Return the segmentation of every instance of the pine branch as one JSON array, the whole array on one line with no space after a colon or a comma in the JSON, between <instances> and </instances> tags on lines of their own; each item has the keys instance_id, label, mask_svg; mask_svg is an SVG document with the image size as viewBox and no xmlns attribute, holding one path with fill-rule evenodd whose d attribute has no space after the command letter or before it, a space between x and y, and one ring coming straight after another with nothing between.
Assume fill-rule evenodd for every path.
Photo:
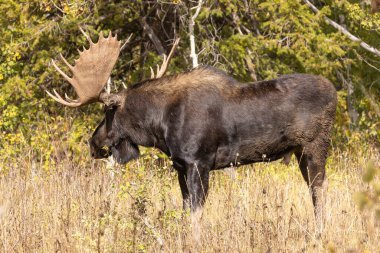
<instances>
[{"instance_id":1,"label":"pine branch","mask_svg":"<svg viewBox=\"0 0 380 253\"><path fill-rule=\"evenodd\" d=\"M380 51L377 49L369 45L363 41L359 38L350 33L348 30L334 21L327 17L324 17L325 21L332 26L345 35L351 40L355 42L359 42L360 46L366 50L380 57ZM304 0L305 3L316 13L320 12L319 11L309 0Z\"/></svg>"}]
</instances>

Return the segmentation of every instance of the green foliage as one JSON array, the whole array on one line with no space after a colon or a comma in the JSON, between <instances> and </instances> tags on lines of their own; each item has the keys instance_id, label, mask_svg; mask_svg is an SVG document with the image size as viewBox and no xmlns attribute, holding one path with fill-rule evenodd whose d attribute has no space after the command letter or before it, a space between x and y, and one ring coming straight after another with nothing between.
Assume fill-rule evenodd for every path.
<instances>
[{"instance_id":1,"label":"green foliage","mask_svg":"<svg viewBox=\"0 0 380 253\"><path fill-rule=\"evenodd\" d=\"M170 41L176 36L182 37L181 43L169 69L169 73L181 72L190 67L188 31L187 22L194 3L187 1L160 1L156 3L145 1L95 1L1 0L0 5L0 88L0 160L5 164L12 164L16 167L18 156L27 150L32 150L36 161L46 164L47 169L64 155L74 158L86 148L85 141L102 115L99 104L73 110L64 108L47 97L44 90L56 88L59 93L75 97L73 90L51 67L50 60L56 59L60 52L72 63L77 56L76 48L89 45L86 39L80 32L78 26L82 27L96 40L100 31L116 31L122 40L133 34L131 43L122 53L113 73L114 90L149 77L149 67L162 62L153 44L140 25L139 18L144 16L166 50L170 49ZM379 34L380 14L368 15L368 7L360 1L320 1L318 7L321 11L317 16L301 2L294 0L289 1L281 0L269 1L207 0L203 5L195 25L196 44L200 63L213 65L225 70L241 81L252 81L253 77L259 80L277 77L282 74L298 72L320 74L333 81L336 86L344 88L339 92L339 104L334 143L354 145L368 143L378 145L380 140L379 116L375 113L371 99L378 103L380 95L379 63L377 58L369 53L324 22L323 15L343 23L348 29L373 46L379 48ZM355 106L360 115L357 125L353 126L347 113L346 99L347 95L346 88L338 77L337 72L348 74L355 88ZM358 87L364 87L373 97L369 98Z\"/></svg>"}]
</instances>

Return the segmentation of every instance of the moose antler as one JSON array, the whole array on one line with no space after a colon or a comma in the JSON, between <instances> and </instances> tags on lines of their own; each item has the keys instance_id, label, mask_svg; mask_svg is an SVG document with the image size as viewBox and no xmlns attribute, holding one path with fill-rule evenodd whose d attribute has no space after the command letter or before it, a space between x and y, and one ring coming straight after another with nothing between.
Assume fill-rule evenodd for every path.
<instances>
[{"instance_id":1,"label":"moose antler","mask_svg":"<svg viewBox=\"0 0 380 253\"><path fill-rule=\"evenodd\" d=\"M75 100L71 99L65 94L66 101L53 89L54 95L47 91L48 95L61 104L71 107L77 107L94 102L99 101L104 103L108 100L107 96L101 94L104 87L118 58L120 51L120 46L121 42L117 40L117 35L113 36L110 31L108 38L104 38L102 32L101 32L97 43L93 43L90 37L86 36L90 43L89 49L84 48L83 52L79 51L80 58L75 61L75 66L70 65L64 57L60 54L61 59L68 67L74 76L70 77L63 72L56 64L54 60L51 61L54 67L74 88L79 98Z\"/></svg>"},{"instance_id":2,"label":"moose antler","mask_svg":"<svg viewBox=\"0 0 380 253\"><path fill-rule=\"evenodd\" d=\"M157 72L156 75L151 67L150 66L151 74L151 79L157 79L162 77L166 71L171 58L175 50L179 43L180 39L181 38L177 38L173 44L171 51L170 50L169 56L166 56L164 53L164 57L163 62L161 66L157 65Z\"/></svg>"}]
</instances>

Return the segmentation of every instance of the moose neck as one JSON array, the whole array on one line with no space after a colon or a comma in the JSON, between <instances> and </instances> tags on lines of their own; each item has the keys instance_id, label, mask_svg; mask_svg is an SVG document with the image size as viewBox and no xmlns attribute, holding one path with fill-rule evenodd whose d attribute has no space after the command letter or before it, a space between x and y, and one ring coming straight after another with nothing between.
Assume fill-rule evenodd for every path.
<instances>
[{"instance_id":1,"label":"moose neck","mask_svg":"<svg viewBox=\"0 0 380 253\"><path fill-rule=\"evenodd\" d=\"M154 95L144 91L138 89L134 90L125 90L125 100L121 110L119 119L120 121L119 128L120 126L120 132L138 146L155 147L169 155L164 136L165 131L162 125L163 112L163 108L164 103L160 103L160 100Z\"/></svg>"}]
</instances>

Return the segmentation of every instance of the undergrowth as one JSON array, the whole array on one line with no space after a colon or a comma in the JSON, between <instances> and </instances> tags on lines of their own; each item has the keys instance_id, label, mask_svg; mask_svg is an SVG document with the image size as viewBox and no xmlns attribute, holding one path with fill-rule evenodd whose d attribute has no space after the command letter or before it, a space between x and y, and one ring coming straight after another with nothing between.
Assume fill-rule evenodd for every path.
<instances>
[{"instance_id":1,"label":"undergrowth","mask_svg":"<svg viewBox=\"0 0 380 253\"><path fill-rule=\"evenodd\" d=\"M111 161L92 161L86 151L79 159L62 156L60 161L52 162L46 170L46 164L36 162L31 151L18 158L17 166L6 169L7 163L2 163L2 175L0 179L0 252L181 252L192 247L190 238L189 214L182 211L182 201L176 175L169 161L154 150L146 149L140 159L124 166L116 165ZM378 215L378 175L369 171L377 171L380 163L379 151L371 148L361 151L343 151L333 148L327 167L329 186L326 205L328 222L321 240L315 236L313 209L309 192L294 158L288 167L278 162L256 164L211 173L210 190L201 222L202 233L201 238L201 252L275 252L366 251L374 252L380 248L380 227Z\"/></svg>"}]
</instances>

